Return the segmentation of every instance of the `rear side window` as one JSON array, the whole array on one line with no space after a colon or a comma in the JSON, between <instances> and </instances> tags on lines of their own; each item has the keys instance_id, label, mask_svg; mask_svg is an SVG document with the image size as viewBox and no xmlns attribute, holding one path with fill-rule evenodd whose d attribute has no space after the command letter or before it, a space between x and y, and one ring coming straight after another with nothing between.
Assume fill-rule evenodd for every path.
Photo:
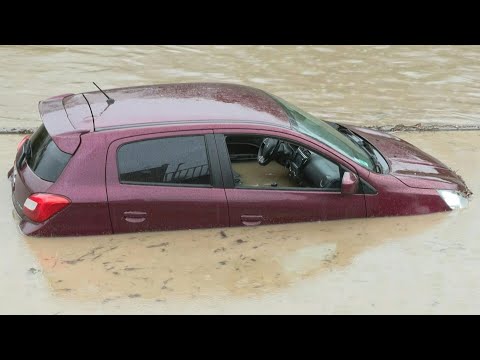
<instances>
[{"instance_id":1,"label":"rear side window","mask_svg":"<svg viewBox=\"0 0 480 360\"><path fill-rule=\"evenodd\" d=\"M159 184L206 185L210 185L210 171L204 136L185 136L168 138L145 140L126 144L120 147L117 153L117 158L120 182L123 183L152 185Z\"/></svg>"},{"instance_id":2,"label":"rear side window","mask_svg":"<svg viewBox=\"0 0 480 360\"><path fill-rule=\"evenodd\" d=\"M31 154L27 159L27 163L28 165L36 175L44 180L51 182L55 182L58 178L64 169L71 157L71 155L61 151L53 141L43 124L42 124L30 138Z\"/></svg>"}]
</instances>

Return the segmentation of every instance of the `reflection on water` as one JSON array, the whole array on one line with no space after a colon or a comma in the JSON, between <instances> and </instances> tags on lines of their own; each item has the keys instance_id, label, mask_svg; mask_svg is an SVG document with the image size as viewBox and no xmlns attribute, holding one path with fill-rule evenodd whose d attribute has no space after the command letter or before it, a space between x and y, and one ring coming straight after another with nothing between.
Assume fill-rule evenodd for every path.
<instances>
[{"instance_id":1,"label":"reflection on water","mask_svg":"<svg viewBox=\"0 0 480 360\"><path fill-rule=\"evenodd\" d=\"M219 230L201 230L119 235L103 237L65 238L40 239L30 238L26 241L39 260L44 273L57 295L79 298L90 298L108 301L118 298L139 297L161 301L225 295L255 295L281 289L300 279L334 267L348 265L353 257L370 247L389 240L421 233L445 219L444 214L408 219L408 229L402 220L392 218L281 225L255 228L234 228Z\"/></svg>"},{"instance_id":2,"label":"reflection on water","mask_svg":"<svg viewBox=\"0 0 480 360\"><path fill-rule=\"evenodd\" d=\"M35 127L39 124L37 105L38 101L50 96L71 92L75 93L95 90L92 80L105 89L116 87L172 82L209 81L230 82L254 86L276 94L324 119L367 125L384 125L430 123L461 125L479 125L480 119L480 46L475 46L1 46L0 51L0 80L2 84L0 91L0 128Z\"/></svg>"}]
</instances>

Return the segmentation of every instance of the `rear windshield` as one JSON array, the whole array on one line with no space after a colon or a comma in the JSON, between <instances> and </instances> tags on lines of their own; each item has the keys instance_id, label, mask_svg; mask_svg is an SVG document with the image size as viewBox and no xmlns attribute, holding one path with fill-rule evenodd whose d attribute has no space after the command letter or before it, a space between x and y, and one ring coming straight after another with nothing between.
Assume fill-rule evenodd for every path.
<instances>
[{"instance_id":1,"label":"rear windshield","mask_svg":"<svg viewBox=\"0 0 480 360\"><path fill-rule=\"evenodd\" d=\"M51 182L55 182L58 178L67 164L71 157L71 155L61 151L53 141L43 124L42 124L30 138L31 150L31 154L27 159L27 163L28 165L36 175L44 180Z\"/></svg>"}]
</instances>

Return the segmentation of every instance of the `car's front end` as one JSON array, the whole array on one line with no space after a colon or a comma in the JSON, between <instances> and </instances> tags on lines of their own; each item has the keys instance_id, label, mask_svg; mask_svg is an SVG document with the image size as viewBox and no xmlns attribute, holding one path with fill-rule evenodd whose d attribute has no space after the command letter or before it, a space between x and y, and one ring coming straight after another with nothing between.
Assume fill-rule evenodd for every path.
<instances>
[{"instance_id":1,"label":"car's front end","mask_svg":"<svg viewBox=\"0 0 480 360\"><path fill-rule=\"evenodd\" d=\"M293 130L306 135L327 146L340 155L353 162L359 171L363 173L365 182L377 189L374 193L366 195L367 216L412 215L466 208L471 193L462 178L442 162L411 144L391 134L383 132L355 126L322 121L292 104L282 99L272 95L275 100L281 105L288 116Z\"/></svg>"},{"instance_id":2,"label":"car's front end","mask_svg":"<svg viewBox=\"0 0 480 360\"><path fill-rule=\"evenodd\" d=\"M439 160L421 150L417 147L405 141L394 135L375 130L352 126L347 126L351 131L368 143L381 154L388 168L382 173L372 173L369 180L386 187L383 191L383 196L394 207L393 211L409 214L425 213L461 209L467 207L471 193L464 181L457 173ZM410 199L410 204L395 204L394 200L403 197ZM374 215L385 215L378 208ZM386 175L391 179L386 181ZM380 208L387 209L386 205ZM390 214L391 210L386 212Z\"/></svg>"}]
</instances>

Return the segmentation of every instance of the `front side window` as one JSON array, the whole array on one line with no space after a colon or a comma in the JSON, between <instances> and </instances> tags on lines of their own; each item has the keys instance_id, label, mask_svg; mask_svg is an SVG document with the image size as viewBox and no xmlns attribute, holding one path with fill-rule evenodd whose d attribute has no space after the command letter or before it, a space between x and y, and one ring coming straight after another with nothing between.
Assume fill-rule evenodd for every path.
<instances>
[{"instance_id":1,"label":"front side window","mask_svg":"<svg viewBox=\"0 0 480 360\"><path fill-rule=\"evenodd\" d=\"M120 183L132 184L161 185L161 184L172 185L176 184L187 185L210 185L210 171L205 142L203 134L198 136L188 136L143 140L122 145L117 152L117 158Z\"/></svg>"},{"instance_id":2,"label":"front side window","mask_svg":"<svg viewBox=\"0 0 480 360\"><path fill-rule=\"evenodd\" d=\"M259 135L228 135L225 139L230 159L234 180L235 187L243 188L281 189L290 188L310 190L315 189L319 190L340 192L341 180L344 171L339 165L327 158L300 145L278 138L266 137Z\"/></svg>"}]
</instances>

